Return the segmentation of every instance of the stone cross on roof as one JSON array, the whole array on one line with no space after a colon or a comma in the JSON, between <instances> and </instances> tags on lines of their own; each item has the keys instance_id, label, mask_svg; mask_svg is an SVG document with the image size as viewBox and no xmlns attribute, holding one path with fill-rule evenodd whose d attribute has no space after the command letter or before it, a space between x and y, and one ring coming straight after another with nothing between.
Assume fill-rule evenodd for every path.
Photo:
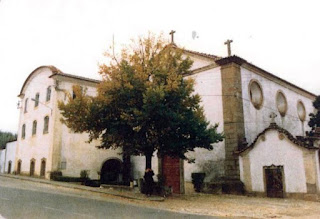
<instances>
[{"instance_id":1,"label":"stone cross on roof","mask_svg":"<svg viewBox=\"0 0 320 219\"><path fill-rule=\"evenodd\" d=\"M228 40L223 44L227 45L228 51L228 56L231 56L231 43L234 41L232 40Z\"/></svg>"},{"instance_id":2,"label":"stone cross on roof","mask_svg":"<svg viewBox=\"0 0 320 219\"><path fill-rule=\"evenodd\" d=\"M171 30L171 32L169 33L171 36L171 43L174 44L174 33L177 31Z\"/></svg>"},{"instance_id":3,"label":"stone cross on roof","mask_svg":"<svg viewBox=\"0 0 320 219\"><path fill-rule=\"evenodd\" d=\"M275 112L272 112L269 117L271 118L271 123L275 123L275 119L277 116L277 114L273 113Z\"/></svg>"}]
</instances>

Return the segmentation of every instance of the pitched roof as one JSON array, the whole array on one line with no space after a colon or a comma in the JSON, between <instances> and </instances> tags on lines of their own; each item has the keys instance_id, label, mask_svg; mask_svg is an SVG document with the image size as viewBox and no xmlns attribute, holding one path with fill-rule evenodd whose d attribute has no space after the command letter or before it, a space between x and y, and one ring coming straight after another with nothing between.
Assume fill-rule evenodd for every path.
<instances>
[{"instance_id":1,"label":"pitched roof","mask_svg":"<svg viewBox=\"0 0 320 219\"><path fill-rule=\"evenodd\" d=\"M257 136L253 142L249 145L235 152L236 154L240 154L250 149L254 148L259 138L267 132L271 130L275 130L283 134L293 143L301 147L308 149L319 149L318 147L314 147L312 143L312 142L305 140L307 139L300 138L296 138L288 131L287 130L280 127L275 123L271 123L269 127L268 127L259 134Z\"/></svg>"}]
</instances>

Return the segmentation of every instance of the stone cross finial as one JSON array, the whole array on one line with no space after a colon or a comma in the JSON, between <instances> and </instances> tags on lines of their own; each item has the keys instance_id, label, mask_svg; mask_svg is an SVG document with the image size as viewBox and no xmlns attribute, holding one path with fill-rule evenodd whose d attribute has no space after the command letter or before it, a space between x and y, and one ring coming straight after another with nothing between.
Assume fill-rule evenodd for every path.
<instances>
[{"instance_id":1,"label":"stone cross finial","mask_svg":"<svg viewBox=\"0 0 320 219\"><path fill-rule=\"evenodd\" d=\"M271 123L275 123L275 119L277 116L277 114L273 113L275 112L272 112L269 117L271 118Z\"/></svg>"},{"instance_id":2,"label":"stone cross finial","mask_svg":"<svg viewBox=\"0 0 320 219\"><path fill-rule=\"evenodd\" d=\"M177 31L171 30L171 32L169 33L171 36L171 42L173 45L174 41L174 33Z\"/></svg>"},{"instance_id":3,"label":"stone cross finial","mask_svg":"<svg viewBox=\"0 0 320 219\"><path fill-rule=\"evenodd\" d=\"M228 40L223 44L227 45L228 51L228 56L231 56L231 43L234 41L232 40Z\"/></svg>"}]
</instances>

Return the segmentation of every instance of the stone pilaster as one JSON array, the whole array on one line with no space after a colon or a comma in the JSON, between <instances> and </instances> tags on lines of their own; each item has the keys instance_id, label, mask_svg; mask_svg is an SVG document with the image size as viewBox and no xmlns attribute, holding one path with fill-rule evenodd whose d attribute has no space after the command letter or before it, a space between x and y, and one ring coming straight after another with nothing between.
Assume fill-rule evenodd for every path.
<instances>
[{"instance_id":1,"label":"stone pilaster","mask_svg":"<svg viewBox=\"0 0 320 219\"><path fill-rule=\"evenodd\" d=\"M225 173L225 178L228 180L239 180L240 178L239 163L238 156L233 154L235 150L237 150L239 145L241 145L243 140L245 136L244 123L244 118L242 97L241 74L240 70L240 66L237 62L230 61L221 65L222 91L223 109L224 123L225 145L225 163L224 167Z\"/></svg>"}]
</instances>

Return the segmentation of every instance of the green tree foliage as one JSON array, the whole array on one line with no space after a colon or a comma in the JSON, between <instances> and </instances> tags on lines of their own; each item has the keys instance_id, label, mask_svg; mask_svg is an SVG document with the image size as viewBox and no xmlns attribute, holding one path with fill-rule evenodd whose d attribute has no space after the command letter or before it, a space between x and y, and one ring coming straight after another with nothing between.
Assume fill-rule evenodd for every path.
<instances>
[{"instance_id":1,"label":"green tree foliage","mask_svg":"<svg viewBox=\"0 0 320 219\"><path fill-rule=\"evenodd\" d=\"M313 105L316 111L315 113L312 113L308 116L310 116L310 122L309 120L308 124L311 128L311 131L309 133L310 136L314 135L315 129L316 127L320 127L320 94L319 97L318 95L313 103Z\"/></svg>"},{"instance_id":2,"label":"green tree foliage","mask_svg":"<svg viewBox=\"0 0 320 219\"><path fill-rule=\"evenodd\" d=\"M182 51L172 45L167 45L162 37L149 36L136 41L129 47L122 51L120 57L116 58L113 54L107 54L110 62L99 67L103 80L98 87L98 93L96 97L90 97L78 87L74 87L77 98L69 98L68 103L60 102L59 107L62 112L63 117L62 121L70 128L76 132L89 132L90 140L99 138L102 142L101 148L114 148L121 147L126 154L133 155L146 155L146 168L151 168L151 161L153 153L157 150L160 156L165 155L187 159L185 153L198 147L213 150L213 144L223 140L223 135L217 132L217 125L211 126L205 117L203 109L200 105L200 96L194 93L194 81L190 79L183 79L183 75L190 73L192 62L188 57L184 57Z\"/></svg>"},{"instance_id":3,"label":"green tree foliage","mask_svg":"<svg viewBox=\"0 0 320 219\"><path fill-rule=\"evenodd\" d=\"M4 149L6 145L7 142L13 141L17 139L17 135L15 134L13 134L9 132L2 132L0 129L0 149Z\"/></svg>"}]
</instances>

